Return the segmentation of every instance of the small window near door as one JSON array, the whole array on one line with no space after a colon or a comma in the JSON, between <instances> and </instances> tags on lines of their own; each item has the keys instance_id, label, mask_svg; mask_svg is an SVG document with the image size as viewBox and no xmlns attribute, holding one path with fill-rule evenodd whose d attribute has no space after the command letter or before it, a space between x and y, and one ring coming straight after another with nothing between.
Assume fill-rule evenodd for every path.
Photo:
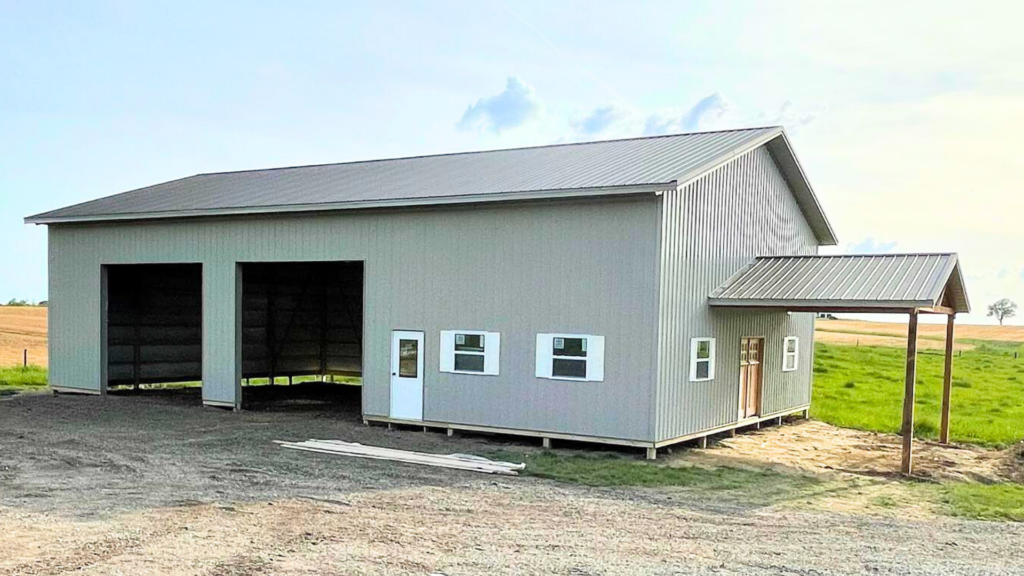
<instances>
[{"instance_id":1,"label":"small window near door","mask_svg":"<svg viewBox=\"0 0 1024 576\"><path fill-rule=\"evenodd\" d=\"M604 337L591 335L557 334L537 334L536 375L541 378L589 381L603 381L604 369Z\"/></svg>"},{"instance_id":2,"label":"small window near door","mask_svg":"<svg viewBox=\"0 0 1024 576\"><path fill-rule=\"evenodd\" d=\"M418 378L418 342L414 340L401 339L399 342L399 366L398 375L403 378Z\"/></svg>"},{"instance_id":3,"label":"small window near door","mask_svg":"<svg viewBox=\"0 0 1024 576\"><path fill-rule=\"evenodd\" d=\"M440 371L450 373L488 375L499 375L500 333L471 330L450 330L440 332Z\"/></svg>"},{"instance_id":4,"label":"small window near door","mask_svg":"<svg viewBox=\"0 0 1024 576\"><path fill-rule=\"evenodd\" d=\"M792 371L796 371L798 366L799 348L799 337L786 337L784 341L784 349L783 366L782 371L787 372Z\"/></svg>"},{"instance_id":5,"label":"small window near door","mask_svg":"<svg viewBox=\"0 0 1024 576\"><path fill-rule=\"evenodd\" d=\"M715 353L715 338L692 338L691 343L690 374L690 381L696 382L714 380Z\"/></svg>"}]
</instances>

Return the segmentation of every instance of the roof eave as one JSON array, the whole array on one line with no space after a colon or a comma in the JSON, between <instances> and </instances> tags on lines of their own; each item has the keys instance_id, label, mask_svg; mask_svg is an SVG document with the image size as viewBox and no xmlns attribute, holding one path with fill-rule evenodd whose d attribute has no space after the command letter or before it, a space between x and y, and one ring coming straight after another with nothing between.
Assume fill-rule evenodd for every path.
<instances>
[{"instance_id":1,"label":"roof eave","mask_svg":"<svg viewBox=\"0 0 1024 576\"><path fill-rule=\"evenodd\" d=\"M324 203L186 210L79 216L49 216L47 212L24 218L25 224L45 225L129 221L226 216L336 211L346 210L415 207L556 199L588 198L624 195L655 194L676 188L676 181L622 186L493 193L444 197L405 198L392 200L378 200L354 202Z\"/></svg>"},{"instance_id":2,"label":"roof eave","mask_svg":"<svg viewBox=\"0 0 1024 576\"><path fill-rule=\"evenodd\" d=\"M780 169L793 189L808 221L821 245L830 246L838 245L838 239L832 226L806 174L784 129L780 128L776 137L767 142L769 149L775 157Z\"/></svg>"}]
</instances>

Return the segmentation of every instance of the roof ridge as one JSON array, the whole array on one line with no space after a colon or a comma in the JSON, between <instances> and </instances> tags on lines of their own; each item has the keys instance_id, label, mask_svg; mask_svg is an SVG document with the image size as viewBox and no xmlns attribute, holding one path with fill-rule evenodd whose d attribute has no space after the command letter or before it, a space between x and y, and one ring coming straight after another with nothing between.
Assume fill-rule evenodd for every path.
<instances>
[{"instance_id":1,"label":"roof ridge","mask_svg":"<svg viewBox=\"0 0 1024 576\"><path fill-rule=\"evenodd\" d=\"M706 135L736 132L745 132L762 131L783 128L777 125L763 126L678 133L647 136L641 136L580 142L568 142L552 144L483 150L430 154L338 162L290 166L198 173L190 177L223 175L284 170L289 170L396 161L493 153L575 146L582 146L642 140L649 140L676 137Z\"/></svg>"}]
</instances>

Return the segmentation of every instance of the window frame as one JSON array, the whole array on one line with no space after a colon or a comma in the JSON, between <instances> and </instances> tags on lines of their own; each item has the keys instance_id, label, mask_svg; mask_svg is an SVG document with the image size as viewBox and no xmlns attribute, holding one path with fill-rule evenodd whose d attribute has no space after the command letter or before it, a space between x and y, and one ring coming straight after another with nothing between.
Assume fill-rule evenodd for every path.
<instances>
[{"instance_id":1,"label":"window frame","mask_svg":"<svg viewBox=\"0 0 1024 576\"><path fill-rule=\"evenodd\" d=\"M800 338L796 336L788 336L784 338L782 364L782 372L793 372L798 371L799 367ZM791 355L794 359L792 368L787 368L787 360ZM788 345L791 341L794 342L794 352L788 352Z\"/></svg>"},{"instance_id":2,"label":"window frame","mask_svg":"<svg viewBox=\"0 0 1024 576\"><path fill-rule=\"evenodd\" d=\"M691 341L689 378L691 382L705 382L715 380L716 344L716 339L712 337L693 337ZM708 375L700 379L697 375L698 364L704 362L708 363ZM709 342L708 351L708 358L698 358L699 347L702 342Z\"/></svg>"},{"instance_id":3,"label":"window frame","mask_svg":"<svg viewBox=\"0 0 1024 576\"><path fill-rule=\"evenodd\" d=\"M500 333L477 330L441 330L439 350L440 350L439 371L445 373L479 376L500 376ZM455 358L457 354L480 356L484 358L484 371L459 370L455 369ZM455 340L459 334L466 335L479 336L483 338L483 352L456 350Z\"/></svg>"},{"instance_id":4,"label":"window frame","mask_svg":"<svg viewBox=\"0 0 1024 576\"><path fill-rule=\"evenodd\" d=\"M536 337L536 377L545 379L584 382L604 382L604 370L605 348L604 336L589 334L552 333L538 333ZM586 356L559 356L554 353L553 346L555 338L570 339L584 339ZM567 360L585 361L585 377L558 376L553 374L554 360L557 358Z\"/></svg>"}]
</instances>

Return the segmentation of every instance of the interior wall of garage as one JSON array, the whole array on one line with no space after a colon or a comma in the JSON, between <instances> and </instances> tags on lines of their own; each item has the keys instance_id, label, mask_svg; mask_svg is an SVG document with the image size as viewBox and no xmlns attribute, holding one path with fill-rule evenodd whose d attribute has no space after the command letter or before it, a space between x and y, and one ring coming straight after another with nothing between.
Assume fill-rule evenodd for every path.
<instances>
[{"instance_id":1,"label":"interior wall of garage","mask_svg":"<svg viewBox=\"0 0 1024 576\"><path fill-rule=\"evenodd\" d=\"M278 263L241 263L243 304L242 331L242 378L254 378L312 375L362 376L363 300L363 262L282 262Z\"/></svg>"},{"instance_id":2,"label":"interior wall of garage","mask_svg":"<svg viewBox=\"0 0 1024 576\"><path fill-rule=\"evenodd\" d=\"M112 385L199 381L202 376L202 266L197 264L113 265L106 268L106 300L107 384Z\"/></svg>"},{"instance_id":3,"label":"interior wall of garage","mask_svg":"<svg viewBox=\"0 0 1024 576\"><path fill-rule=\"evenodd\" d=\"M363 261L365 275L363 412L368 415L389 415L390 333L394 328L425 331L424 416L427 420L651 441L652 388L657 365L657 339L659 210L656 196L631 198L374 211L88 225L50 225L50 374L55 387L100 391L101 264L195 262L203 263L203 397L206 402L235 406L240 399L241 362L242 266L246 262ZM535 335L540 332L584 333L606 336L604 382L578 382L538 379L535 375ZM499 376L439 373L439 331L453 329L488 330L503 334Z\"/></svg>"}]
</instances>

